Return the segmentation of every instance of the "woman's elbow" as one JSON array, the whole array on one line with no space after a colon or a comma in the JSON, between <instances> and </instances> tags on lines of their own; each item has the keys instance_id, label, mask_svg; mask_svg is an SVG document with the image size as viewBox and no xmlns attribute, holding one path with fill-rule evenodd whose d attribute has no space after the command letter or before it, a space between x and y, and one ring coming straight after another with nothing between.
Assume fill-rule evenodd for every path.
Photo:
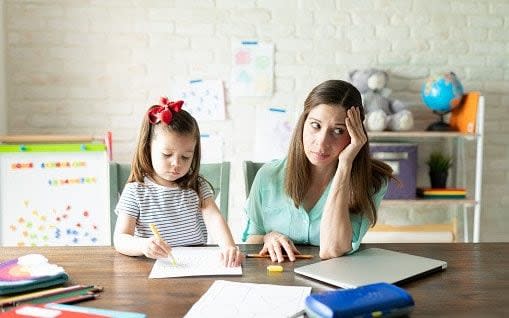
<instances>
[{"instance_id":1,"label":"woman's elbow","mask_svg":"<svg viewBox=\"0 0 509 318\"><path fill-rule=\"evenodd\" d=\"M335 246L337 247L324 248L320 248L319 255L319 257L323 260L339 257L346 255L351 249L351 246L345 247L347 246Z\"/></svg>"}]
</instances>

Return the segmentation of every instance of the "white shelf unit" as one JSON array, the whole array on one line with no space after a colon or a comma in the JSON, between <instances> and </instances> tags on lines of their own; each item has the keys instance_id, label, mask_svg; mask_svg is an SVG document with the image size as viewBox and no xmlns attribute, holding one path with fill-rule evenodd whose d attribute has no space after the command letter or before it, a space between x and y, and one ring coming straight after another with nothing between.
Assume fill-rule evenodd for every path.
<instances>
[{"instance_id":1,"label":"white shelf unit","mask_svg":"<svg viewBox=\"0 0 509 318\"><path fill-rule=\"evenodd\" d=\"M477 244L480 240L480 232L482 189L483 145L484 123L484 113L485 103L484 96L480 96L477 109L476 128L476 133L424 131L390 132L386 131L382 132L367 132L371 142L376 141L414 141L422 143L434 139L442 139L453 143L453 155L455 159L455 163L452 176L453 183L457 186L461 186L466 184L466 176L465 141L470 142L475 142L475 177L473 198L469 192L466 199L453 199L435 200L423 199L401 200L382 200L382 206L409 206L413 207L434 205L449 206L457 205L463 207L463 237L465 242L470 242L468 215L468 209L472 207L474 212L473 227L473 242Z\"/></svg>"}]
</instances>

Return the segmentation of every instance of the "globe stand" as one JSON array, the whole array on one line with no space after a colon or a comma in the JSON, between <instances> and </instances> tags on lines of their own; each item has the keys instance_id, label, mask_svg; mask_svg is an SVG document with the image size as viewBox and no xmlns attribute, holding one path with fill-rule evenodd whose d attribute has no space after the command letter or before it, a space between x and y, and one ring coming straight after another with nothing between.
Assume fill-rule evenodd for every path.
<instances>
[{"instance_id":1,"label":"globe stand","mask_svg":"<svg viewBox=\"0 0 509 318\"><path fill-rule=\"evenodd\" d=\"M449 124L444 121L444 115L450 112L450 111L441 112L435 111L432 112L436 114L440 117L438 121L429 125L426 130L429 131L450 131L452 130Z\"/></svg>"}]
</instances>

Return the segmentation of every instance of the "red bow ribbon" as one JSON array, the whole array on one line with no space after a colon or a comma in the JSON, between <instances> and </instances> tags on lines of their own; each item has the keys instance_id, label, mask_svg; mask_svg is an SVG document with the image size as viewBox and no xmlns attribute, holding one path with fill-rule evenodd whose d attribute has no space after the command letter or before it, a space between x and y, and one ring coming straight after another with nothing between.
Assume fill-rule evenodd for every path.
<instances>
[{"instance_id":1,"label":"red bow ribbon","mask_svg":"<svg viewBox=\"0 0 509 318\"><path fill-rule=\"evenodd\" d=\"M150 124L158 124L160 121L168 125L171 123L173 116L172 112L179 112L181 109L184 102L181 100L173 102L166 97L161 97L159 105L150 109L148 113Z\"/></svg>"}]
</instances>

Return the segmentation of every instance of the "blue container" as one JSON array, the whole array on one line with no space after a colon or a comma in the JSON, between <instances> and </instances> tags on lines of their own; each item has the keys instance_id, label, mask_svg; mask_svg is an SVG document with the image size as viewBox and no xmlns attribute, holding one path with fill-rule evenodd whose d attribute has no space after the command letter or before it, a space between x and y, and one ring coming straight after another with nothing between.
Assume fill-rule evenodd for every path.
<instances>
[{"instance_id":1,"label":"blue container","mask_svg":"<svg viewBox=\"0 0 509 318\"><path fill-rule=\"evenodd\" d=\"M305 311L308 317L315 318L372 317L393 317L407 315L411 312L414 307L414 301L411 295L403 289L394 285L382 282L358 287L353 289L347 289L309 295L305 301Z\"/></svg>"}]
</instances>

